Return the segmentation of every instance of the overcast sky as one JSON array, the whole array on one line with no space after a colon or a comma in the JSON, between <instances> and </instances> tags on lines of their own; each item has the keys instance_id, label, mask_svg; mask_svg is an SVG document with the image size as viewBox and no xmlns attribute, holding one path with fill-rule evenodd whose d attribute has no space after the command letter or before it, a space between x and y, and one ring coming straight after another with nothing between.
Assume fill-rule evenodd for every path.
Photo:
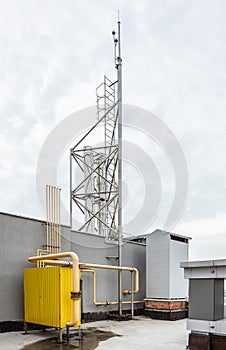
<instances>
[{"instance_id":1,"label":"overcast sky","mask_svg":"<svg viewBox=\"0 0 226 350\"><path fill-rule=\"evenodd\" d=\"M225 24L226 4L225 0L141 0L137 1L71 0L66 1L54 0L0 0L0 134L0 179L1 211L44 219L36 191L36 168L39 154L45 140L53 129L70 114L95 104L95 88L102 80L104 73L114 78L113 53L111 31L116 28L117 10L120 9L122 26L123 78L123 102L143 108L153 113L167 125L182 147L188 167L189 192L182 216L172 231L193 237L190 252L190 258L217 258L226 257L226 116L226 28ZM157 219L146 231L163 227L173 196L173 176L166 156L154 151L157 146L152 140L146 147L141 133L134 136L134 132L127 132L128 140L145 149L156 166L162 182L161 205ZM124 185L128 195L128 202L141 201L144 195L137 179L137 194ZM125 175L129 182L136 181L136 172L127 166ZM133 215L133 206L127 203L125 222ZM59 185L66 184L63 180L63 160L59 168ZM64 202L68 194L68 186L63 193Z\"/></svg>"}]
</instances>

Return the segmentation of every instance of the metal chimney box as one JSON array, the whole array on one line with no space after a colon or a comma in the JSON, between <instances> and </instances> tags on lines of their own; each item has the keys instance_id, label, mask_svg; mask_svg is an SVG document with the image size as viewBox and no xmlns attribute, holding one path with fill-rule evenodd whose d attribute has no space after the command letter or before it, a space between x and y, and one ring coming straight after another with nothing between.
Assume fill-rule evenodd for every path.
<instances>
[{"instance_id":1,"label":"metal chimney box","mask_svg":"<svg viewBox=\"0 0 226 350\"><path fill-rule=\"evenodd\" d=\"M146 298L156 298L169 299L186 298L188 295L188 283L184 278L183 271L180 267L180 262L188 260L188 243L190 238L161 230L157 230L147 236L146 241Z\"/></svg>"}]
</instances>

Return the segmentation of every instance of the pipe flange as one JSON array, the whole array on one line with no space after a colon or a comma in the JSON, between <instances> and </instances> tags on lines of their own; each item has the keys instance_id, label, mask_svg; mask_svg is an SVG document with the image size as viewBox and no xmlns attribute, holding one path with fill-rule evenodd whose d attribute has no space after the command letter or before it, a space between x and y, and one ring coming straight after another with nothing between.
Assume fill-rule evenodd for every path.
<instances>
[{"instance_id":1,"label":"pipe flange","mask_svg":"<svg viewBox=\"0 0 226 350\"><path fill-rule=\"evenodd\" d=\"M81 297L81 292L75 292L71 291L71 299L80 299Z\"/></svg>"}]
</instances>

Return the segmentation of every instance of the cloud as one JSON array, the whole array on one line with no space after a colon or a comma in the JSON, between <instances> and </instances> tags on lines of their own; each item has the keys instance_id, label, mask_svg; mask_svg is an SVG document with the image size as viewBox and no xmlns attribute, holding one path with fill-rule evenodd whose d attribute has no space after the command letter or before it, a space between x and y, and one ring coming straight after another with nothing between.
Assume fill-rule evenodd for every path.
<instances>
[{"instance_id":1,"label":"cloud","mask_svg":"<svg viewBox=\"0 0 226 350\"><path fill-rule=\"evenodd\" d=\"M181 144L188 163L190 190L187 205L180 223L175 229L197 233L196 237L202 237L205 225L211 230L223 233L225 223L219 213L223 213L226 206L225 186L226 170L226 159L224 153L226 146L225 130L226 90L226 79L224 75L226 68L226 30L224 17L226 6L224 1L198 1L192 0L171 1L143 0L135 3L128 0L111 2L86 0L82 2L70 0L66 3L58 0L54 1L2 1L0 5L0 47L2 54L0 60L0 144L1 148L0 173L1 210L32 216L43 216L37 204L35 181L36 164L39 152L46 137L55 126L69 114L95 103L95 88L102 80L103 74L109 74L112 79L116 77L113 62L113 52L111 32L116 26L117 9L121 9L122 27L123 78L123 98L125 103L132 104L146 108L164 120ZM134 136L133 142L141 144L149 153L158 168L165 191L161 213L166 212L171 200L173 189L172 178L167 181L169 170L163 156L153 143L146 145L143 139ZM157 221L160 227L164 219L164 215Z\"/></svg>"},{"instance_id":2,"label":"cloud","mask_svg":"<svg viewBox=\"0 0 226 350\"><path fill-rule=\"evenodd\" d=\"M226 243L226 214L223 212L219 212L212 217L208 217L201 219L192 220L188 222L186 221L178 223L175 228L176 232L187 235L193 238L190 244L190 259L205 259L224 258L225 254L224 247Z\"/></svg>"}]
</instances>

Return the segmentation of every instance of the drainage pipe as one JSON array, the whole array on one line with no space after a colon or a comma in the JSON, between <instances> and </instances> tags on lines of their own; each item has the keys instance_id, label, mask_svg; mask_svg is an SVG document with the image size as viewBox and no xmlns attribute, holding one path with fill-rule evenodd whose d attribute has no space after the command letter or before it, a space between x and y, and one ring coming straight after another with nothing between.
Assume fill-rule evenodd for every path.
<instances>
[{"instance_id":1,"label":"drainage pipe","mask_svg":"<svg viewBox=\"0 0 226 350\"><path fill-rule=\"evenodd\" d=\"M133 287L134 283L133 272L131 272L131 307L132 319L134 316L134 295L133 291L134 289L134 285Z\"/></svg>"},{"instance_id":2,"label":"drainage pipe","mask_svg":"<svg viewBox=\"0 0 226 350\"><path fill-rule=\"evenodd\" d=\"M68 257L72 259L73 275L73 280L72 284L73 288L72 294L73 304L73 320L71 321L66 322L66 326L71 327L76 325L80 320L79 304L81 296L80 293L80 279L79 260L77 255L73 252L64 252L66 253L48 254L50 255L41 256L37 256L28 258L29 263L30 262L34 262L43 261L49 260L49 264L52 259L55 259L64 258ZM53 260L55 265L56 261L54 260Z\"/></svg>"}]
</instances>

